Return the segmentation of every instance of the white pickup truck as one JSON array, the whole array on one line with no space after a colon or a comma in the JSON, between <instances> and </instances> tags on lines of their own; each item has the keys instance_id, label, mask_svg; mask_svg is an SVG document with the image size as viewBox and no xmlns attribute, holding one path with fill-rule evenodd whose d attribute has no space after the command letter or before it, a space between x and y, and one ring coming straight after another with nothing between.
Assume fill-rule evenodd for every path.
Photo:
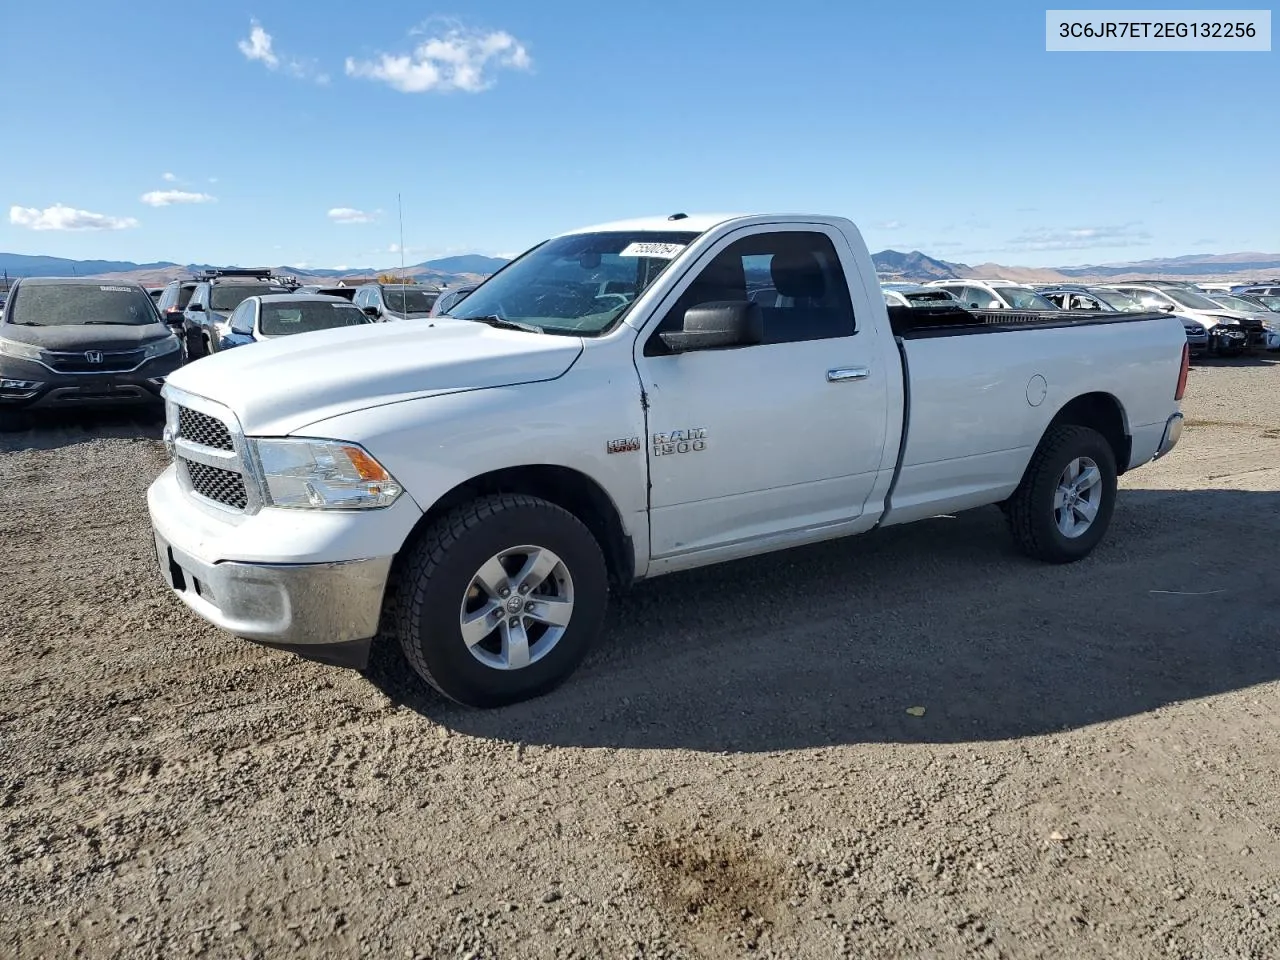
<instances>
[{"instance_id":1,"label":"white pickup truck","mask_svg":"<svg viewBox=\"0 0 1280 960\"><path fill-rule=\"evenodd\" d=\"M161 569L172 590L199 615L238 636L363 669L375 634L397 639L415 671L451 699L481 707L542 694L570 675L600 631L609 593L644 578L995 503L1004 510L1017 545L1041 561L1070 562L1086 556L1104 535L1116 501L1117 475L1169 452L1180 436L1187 361L1183 325L1167 314L1028 315L886 308L864 240L848 219L820 216L676 216L581 229L540 243L489 279L454 308L454 316L319 332L257 344L193 362L168 378L165 440L175 460L147 492Z\"/></svg>"}]
</instances>

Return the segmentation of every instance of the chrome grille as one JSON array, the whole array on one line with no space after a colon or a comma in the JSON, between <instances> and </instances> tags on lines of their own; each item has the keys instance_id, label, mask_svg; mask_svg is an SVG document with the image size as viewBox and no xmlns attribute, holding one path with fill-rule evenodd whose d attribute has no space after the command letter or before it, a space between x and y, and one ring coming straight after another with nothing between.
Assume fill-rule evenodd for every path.
<instances>
[{"instance_id":1,"label":"chrome grille","mask_svg":"<svg viewBox=\"0 0 1280 960\"><path fill-rule=\"evenodd\" d=\"M187 407L178 406L178 437L203 446L226 451L233 451L234 447L230 433L225 423L216 418Z\"/></svg>"},{"instance_id":2,"label":"chrome grille","mask_svg":"<svg viewBox=\"0 0 1280 960\"><path fill-rule=\"evenodd\" d=\"M141 365L145 358L145 350L137 349L128 351L46 351L45 356L48 366L56 372L65 373L117 373L131 371ZM95 359L90 361L90 354Z\"/></svg>"},{"instance_id":3,"label":"chrome grille","mask_svg":"<svg viewBox=\"0 0 1280 960\"><path fill-rule=\"evenodd\" d=\"M220 504L243 511L248 506L248 496L243 477L238 473L183 458L183 464L191 481L192 489L201 496Z\"/></svg>"}]
</instances>

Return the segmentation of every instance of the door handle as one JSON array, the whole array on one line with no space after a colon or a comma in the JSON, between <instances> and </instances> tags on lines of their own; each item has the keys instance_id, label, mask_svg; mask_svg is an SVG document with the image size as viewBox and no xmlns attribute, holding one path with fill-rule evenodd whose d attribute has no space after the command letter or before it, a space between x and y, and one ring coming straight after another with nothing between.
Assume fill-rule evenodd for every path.
<instances>
[{"instance_id":1,"label":"door handle","mask_svg":"<svg viewBox=\"0 0 1280 960\"><path fill-rule=\"evenodd\" d=\"M832 369L827 371L827 380L831 383L863 380L869 377L870 373L870 369L866 367L853 367L851 368L842 368Z\"/></svg>"}]
</instances>

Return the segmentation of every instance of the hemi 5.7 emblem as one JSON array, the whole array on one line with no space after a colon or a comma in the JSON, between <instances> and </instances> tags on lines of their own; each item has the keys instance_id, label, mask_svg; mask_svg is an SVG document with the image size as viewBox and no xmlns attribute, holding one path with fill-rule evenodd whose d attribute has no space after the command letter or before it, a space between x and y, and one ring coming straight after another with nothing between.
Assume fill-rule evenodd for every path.
<instances>
[{"instance_id":1,"label":"hemi 5.7 emblem","mask_svg":"<svg viewBox=\"0 0 1280 960\"><path fill-rule=\"evenodd\" d=\"M706 449L707 443L707 431L703 428L689 428L665 433L656 433L652 435L653 455L657 456L696 452L700 452Z\"/></svg>"},{"instance_id":2,"label":"hemi 5.7 emblem","mask_svg":"<svg viewBox=\"0 0 1280 960\"><path fill-rule=\"evenodd\" d=\"M608 454L635 452L643 449L640 437L631 437L607 441L606 448Z\"/></svg>"}]
</instances>

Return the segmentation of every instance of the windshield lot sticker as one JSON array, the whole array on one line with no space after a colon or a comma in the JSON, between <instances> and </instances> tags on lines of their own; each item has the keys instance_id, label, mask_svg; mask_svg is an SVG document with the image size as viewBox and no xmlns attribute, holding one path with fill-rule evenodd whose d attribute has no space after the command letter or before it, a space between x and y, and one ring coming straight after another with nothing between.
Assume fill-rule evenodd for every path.
<instances>
[{"instance_id":1,"label":"windshield lot sticker","mask_svg":"<svg viewBox=\"0 0 1280 960\"><path fill-rule=\"evenodd\" d=\"M99 289L102 292L117 292L128 293L133 292L133 288L125 286L100 285Z\"/></svg>"},{"instance_id":2,"label":"windshield lot sticker","mask_svg":"<svg viewBox=\"0 0 1280 960\"><path fill-rule=\"evenodd\" d=\"M686 247L682 244L655 242L632 242L617 255L624 257L644 257L664 259L672 259Z\"/></svg>"},{"instance_id":3,"label":"windshield lot sticker","mask_svg":"<svg viewBox=\"0 0 1280 960\"><path fill-rule=\"evenodd\" d=\"M652 435L653 455L658 456L705 451L707 443L707 430L703 428L689 428L665 433L656 433Z\"/></svg>"}]
</instances>

